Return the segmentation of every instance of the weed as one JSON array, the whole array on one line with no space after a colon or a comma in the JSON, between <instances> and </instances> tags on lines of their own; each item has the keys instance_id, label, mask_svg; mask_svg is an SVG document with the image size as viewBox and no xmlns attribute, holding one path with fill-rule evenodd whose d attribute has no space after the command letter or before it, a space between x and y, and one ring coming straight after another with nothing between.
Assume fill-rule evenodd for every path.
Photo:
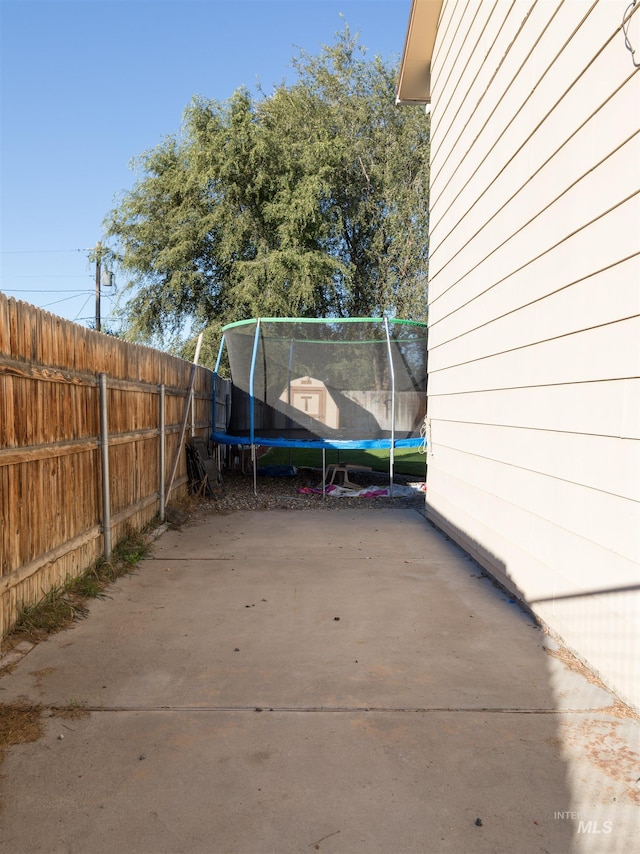
<instances>
[{"instance_id":1,"label":"weed","mask_svg":"<svg viewBox=\"0 0 640 854\"><path fill-rule=\"evenodd\" d=\"M101 598L104 596L104 584L95 565L86 570L82 575L75 578L68 578L64 586L65 591L82 599Z\"/></svg>"},{"instance_id":2,"label":"weed","mask_svg":"<svg viewBox=\"0 0 640 854\"><path fill-rule=\"evenodd\" d=\"M110 560L101 558L96 561L79 576L67 578L63 585L53 587L36 603L23 606L9 641L9 647L12 639L26 638L34 642L41 640L48 635L66 628L75 621L88 615L87 601L93 598L106 598L108 586L120 577L131 573L139 560L147 554L150 546L145 531L128 530L124 538L115 546Z\"/></svg>"},{"instance_id":3,"label":"weed","mask_svg":"<svg viewBox=\"0 0 640 854\"><path fill-rule=\"evenodd\" d=\"M140 539L127 539L118 545L115 551L116 559L121 561L131 566L137 564L148 552L149 548L148 543Z\"/></svg>"},{"instance_id":4,"label":"weed","mask_svg":"<svg viewBox=\"0 0 640 854\"><path fill-rule=\"evenodd\" d=\"M67 705L63 707L50 707L50 711L54 717L61 718L67 720L78 720L89 716L90 712L87 706L87 702L83 700L78 700L73 698L69 700Z\"/></svg>"},{"instance_id":5,"label":"weed","mask_svg":"<svg viewBox=\"0 0 640 854\"><path fill-rule=\"evenodd\" d=\"M84 617L88 612L85 603L64 587L55 586L48 591L38 603L22 607L16 627L16 631L32 640L36 641L47 635L67 626L76 619Z\"/></svg>"}]
</instances>

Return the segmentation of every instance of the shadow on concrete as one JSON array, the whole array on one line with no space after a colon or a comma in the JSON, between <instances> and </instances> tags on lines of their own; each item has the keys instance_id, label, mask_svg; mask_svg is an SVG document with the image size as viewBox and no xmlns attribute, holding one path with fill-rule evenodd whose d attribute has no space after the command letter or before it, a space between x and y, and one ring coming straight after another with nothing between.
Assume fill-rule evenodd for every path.
<instances>
[{"instance_id":1,"label":"shadow on concrete","mask_svg":"<svg viewBox=\"0 0 640 854\"><path fill-rule=\"evenodd\" d=\"M518 607L536 623L543 635L544 663L547 676L547 696L553 702L557 743L565 768L567 801L553 808L553 821L565 823L571 830L571 844L566 850L580 854L603 854L633 850L640 828L640 727L637 713L622 702L582 660L574 654L534 611L535 606L547 603L567 607L577 600L589 600L591 612L587 617L594 644L611 645L612 639L599 631L599 612L603 598L638 591L640 585L635 584L527 599L509 572L504 562L463 531L442 518L442 526L429 522L446 537L465 545L478 561L479 570L491 584L503 593L503 601ZM636 659L631 646L617 638L617 656L621 673L634 667ZM621 675L620 684L631 684L630 680ZM584 622L585 614L582 608L577 619ZM565 623L571 612L564 610Z\"/></svg>"}]
</instances>

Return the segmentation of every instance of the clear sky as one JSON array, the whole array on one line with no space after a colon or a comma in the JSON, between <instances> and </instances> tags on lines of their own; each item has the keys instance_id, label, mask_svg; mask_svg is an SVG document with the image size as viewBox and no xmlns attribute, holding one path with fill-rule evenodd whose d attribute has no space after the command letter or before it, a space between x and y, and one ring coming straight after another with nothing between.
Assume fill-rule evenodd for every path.
<instances>
[{"instance_id":1,"label":"clear sky","mask_svg":"<svg viewBox=\"0 0 640 854\"><path fill-rule=\"evenodd\" d=\"M122 192L133 186L136 176L130 167L130 160L179 130L184 109L194 94L225 101L240 85L255 91L258 81L267 94L279 81L294 79L290 61L300 48L315 54L343 27L342 15L371 55L379 54L386 60L398 59L403 49L411 0L126 0L0 0L0 291L86 325L95 317L95 272L87 253L100 239L103 220ZM107 322L115 300L106 289L102 299L102 320Z\"/></svg>"}]
</instances>

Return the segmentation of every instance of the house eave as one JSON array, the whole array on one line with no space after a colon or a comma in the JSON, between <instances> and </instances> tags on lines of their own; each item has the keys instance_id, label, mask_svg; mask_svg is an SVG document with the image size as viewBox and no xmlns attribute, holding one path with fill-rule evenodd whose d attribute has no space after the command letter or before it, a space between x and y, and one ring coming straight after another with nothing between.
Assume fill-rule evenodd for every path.
<instances>
[{"instance_id":1,"label":"house eave","mask_svg":"<svg viewBox=\"0 0 640 854\"><path fill-rule=\"evenodd\" d=\"M443 0L412 0L408 26L400 68L396 100L397 104L426 104L431 102L431 62L439 19Z\"/></svg>"}]
</instances>

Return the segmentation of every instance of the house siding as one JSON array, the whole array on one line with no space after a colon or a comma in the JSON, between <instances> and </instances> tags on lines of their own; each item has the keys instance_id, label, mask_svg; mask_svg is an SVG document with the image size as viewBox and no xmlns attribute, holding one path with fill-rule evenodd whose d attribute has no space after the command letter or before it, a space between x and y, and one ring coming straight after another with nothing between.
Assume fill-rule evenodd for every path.
<instances>
[{"instance_id":1,"label":"house siding","mask_svg":"<svg viewBox=\"0 0 640 854\"><path fill-rule=\"evenodd\" d=\"M612 0L478 0L459 2L444 0L431 65L431 137L429 355L428 415L429 437L427 513L514 591L625 699L640 707L640 342L640 82L620 30L623 6ZM629 34L640 50L640 12L631 21Z\"/></svg>"}]
</instances>

